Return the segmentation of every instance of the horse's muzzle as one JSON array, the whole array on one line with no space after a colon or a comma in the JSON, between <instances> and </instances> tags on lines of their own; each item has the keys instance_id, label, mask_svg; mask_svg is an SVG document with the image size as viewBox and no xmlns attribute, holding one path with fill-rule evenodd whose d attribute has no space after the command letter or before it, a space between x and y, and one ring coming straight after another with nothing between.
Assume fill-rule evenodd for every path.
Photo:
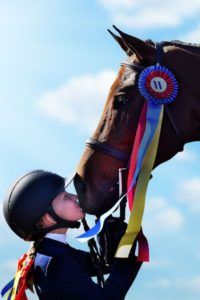
<instances>
[{"instance_id":1,"label":"horse's muzzle","mask_svg":"<svg viewBox=\"0 0 200 300\"><path fill-rule=\"evenodd\" d=\"M111 186L113 187L107 188L102 186L99 190L97 187L93 188L89 185L87 183L82 177L77 174L74 179L74 184L78 197L80 205L84 212L90 214L94 215L99 216L109 209L111 207L112 207L118 198L118 190L116 186Z\"/></svg>"},{"instance_id":2,"label":"horse's muzzle","mask_svg":"<svg viewBox=\"0 0 200 300\"><path fill-rule=\"evenodd\" d=\"M84 212L89 214L96 215L98 209L97 204L94 198L96 197L89 196L87 184L83 178L77 174L76 175L74 179L74 186L76 190L78 197L79 203Z\"/></svg>"}]
</instances>

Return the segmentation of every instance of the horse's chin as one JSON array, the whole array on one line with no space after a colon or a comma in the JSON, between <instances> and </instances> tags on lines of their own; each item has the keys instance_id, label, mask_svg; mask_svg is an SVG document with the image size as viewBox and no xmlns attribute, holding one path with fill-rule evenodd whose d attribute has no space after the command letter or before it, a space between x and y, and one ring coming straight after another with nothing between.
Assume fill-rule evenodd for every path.
<instances>
[{"instance_id":1,"label":"horse's chin","mask_svg":"<svg viewBox=\"0 0 200 300\"><path fill-rule=\"evenodd\" d=\"M116 202L118 201L119 197L119 193L117 189L113 189L115 190L112 190L112 192L109 192L106 197L105 197L101 207L99 208L98 215L99 216L106 212L113 207Z\"/></svg>"},{"instance_id":2,"label":"horse's chin","mask_svg":"<svg viewBox=\"0 0 200 300\"><path fill-rule=\"evenodd\" d=\"M107 211L115 204L118 199L118 191L113 191L113 192L108 194L108 196L103 199L101 197L101 201L98 202L98 196L94 197L91 201L91 197L87 197L87 195L83 198L80 194L78 194L79 202L79 203L83 211L88 214L94 215L98 217L99 217Z\"/></svg>"}]
</instances>

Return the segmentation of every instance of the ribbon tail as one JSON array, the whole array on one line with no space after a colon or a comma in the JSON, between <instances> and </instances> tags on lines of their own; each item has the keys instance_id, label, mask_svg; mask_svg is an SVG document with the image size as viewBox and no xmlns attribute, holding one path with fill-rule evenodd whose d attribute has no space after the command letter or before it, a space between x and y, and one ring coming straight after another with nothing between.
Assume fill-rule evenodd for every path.
<instances>
[{"instance_id":1,"label":"ribbon tail","mask_svg":"<svg viewBox=\"0 0 200 300\"><path fill-rule=\"evenodd\" d=\"M135 194L134 204L129 220L127 229L125 234L122 238L120 242L116 252L115 257L128 257L130 253L131 248L139 233L141 229L142 218L144 210L146 192L151 172L155 159L157 151L158 144L160 133L163 115L163 106L160 106L160 113L158 117L158 123L153 139L148 148L144 158L140 172L138 177L136 189ZM149 109L153 109L152 105Z\"/></svg>"}]
</instances>

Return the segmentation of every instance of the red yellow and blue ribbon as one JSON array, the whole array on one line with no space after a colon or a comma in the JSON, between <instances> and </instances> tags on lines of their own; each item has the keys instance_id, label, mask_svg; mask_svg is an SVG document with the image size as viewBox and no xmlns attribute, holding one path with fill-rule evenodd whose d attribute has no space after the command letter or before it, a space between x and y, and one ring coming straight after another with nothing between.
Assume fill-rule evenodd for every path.
<instances>
[{"instance_id":1,"label":"red yellow and blue ribbon","mask_svg":"<svg viewBox=\"0 0 200 300\"><path fill-rule=\"evenodd\" d=\"M138 159L135 172L131 184L130 188L134 183L134 191L136 192L130 195L135 197L129 199L130 205L128 205L132 207L131 214L129 220L127 229L119 244L118 248L116 252L116 257L128 257L130 253L133 244L135 240L138 240L139 247L138 256L138 261L149 261L149 250L148 243L146 239L141 230L141 226L145 203L146 192L152 168L154 163L158 145L159 138L163 115L163 105L156 105L148 104L147 117L147 122L146 127L140 147L138 151ZM136 182L136 177L138 177Z\"/></svg>"},{"instance_id":2,"label":"red yellow and blue ribbon","mask_svg":"<svg viewBox=\"0 0 200 300\"><path fill-rule=\"evenodd\" d=\"M28 300L28 299L25 292L28 287L28 275L29 275L34 263L34 259L30 254L29 252L25 254L18 260L17 271L14 278L2 289L1 294L3 299L8 300Z\"/></svg>"},{"instance_id":3,"label":"red yellow and blue ribbon","mask_svg":"<svg viewBox=\"0 0 200 300\"><path fill-rule=\"evenodd\" d=\"M12 290L14 283L14 278L2 289L1 294L2 298L6 300L11 300Z\"/></svg>"},{"instance_id":4,"label":"red yellow and blue ribbon","mask_svg":"<svg viewBox=\"0 0 200 300\"><path fill-rule=\"evenodd\" d=\"M117 208L122 200L126 195L125 193L115 204L112 208L102 215L101 216L94 226L90 229L84 233L76 237L76 239L83 243L88 241L90 239L94 237L100 232L103 227L104 222L106 218L112 214Z\"/></svg>"}]
</instances>

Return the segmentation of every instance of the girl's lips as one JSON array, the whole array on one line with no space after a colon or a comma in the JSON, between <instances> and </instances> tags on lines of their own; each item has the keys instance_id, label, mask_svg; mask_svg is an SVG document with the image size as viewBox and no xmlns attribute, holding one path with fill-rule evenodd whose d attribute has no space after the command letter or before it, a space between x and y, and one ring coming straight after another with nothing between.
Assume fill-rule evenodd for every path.
<instances>
[{"instance_id":1,"label":"girl's lips","mask_svg":"<svg viewBox=\"0 0 200 300\"><path fill-rule=\"evenodd\" d=\"M76 207L77 208L79 208L82 212L82 209L80 205L79 201L77 197L73 197L71 198L66 195L65 198L66 201L72 201Z\"/></svg>"}]
</instances>

